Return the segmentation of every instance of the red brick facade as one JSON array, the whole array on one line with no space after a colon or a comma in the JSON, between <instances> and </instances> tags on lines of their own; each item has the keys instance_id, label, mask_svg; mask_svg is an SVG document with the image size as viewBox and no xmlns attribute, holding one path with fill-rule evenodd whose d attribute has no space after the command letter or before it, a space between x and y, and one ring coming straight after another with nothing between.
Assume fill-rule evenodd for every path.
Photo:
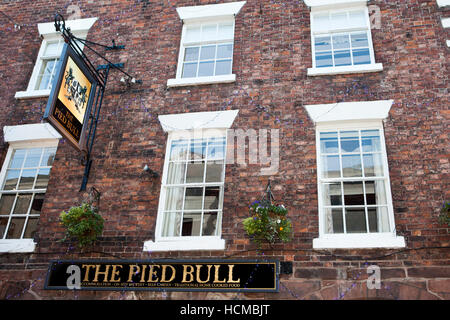
<instances>
[{"instance_id":1,"label":"red brick facade","mask_svg":"<svg viewBox=\"0 0 450 320\"><path fill-rule=\"evenodd\" d=\"M121 84L119 71L111 71L100 116L88 189L93 186L101 192L100 211L106 222L102 236L93 248L81 253L70 244L59 242L65 231L59 223L60 212L80 203L87 193L79 192L84 167L80 164L81 156L66 142L60 141L50 179L35 241L38 245L33 253L0 253L0 299L120 299L214 299L218 298L281 299L450 299L449 235L447 226L439 224L439 209L449 198L449 93L447 31L442 27L441 18L450 16L449 8L439 8L435 0L369 1L381 11L381 28L371 30L376 62L384 64L382 72L310 77L306 74L312 63L309 7L302 1L248 0L236 18L233 64L234 83L167 88L167 80L176 75L182 25L175 7L217 3L211 0L154 1L122 0L118 1L78 1L82 18L99 17L88 33L88 40L108 44L114 38L117 44L126 44L125 50L101 52L114 62L123 62L125 70L144 82L128 88ZM280 129L280 161L278 173L272 176L260 176L260 165L241 166L234 164L226 166L222 236L226 243L226 250L201 251L143 252L143 243L154 238L161 181L141 171L145 164L162 176L165 157L167 137L158 120L158 115L240 109L232 129ZM402 249L359 249L313 250L312 241L319 233L315 127L303 106L348 101L391 100L395 100L384 126L397 236L405 237L406 247ZM293 263L293 273L281 275L279 293L237 293L81 291L43 291L49 260L54 259L120 258L127 259L177 258L188 259L213 258L230 259L268 257ZM68 16L69 1L2 1L0 11L7 15L0 15L0 98L0 126L41 123L48 98L17 99L13 96L27 87L41 43L36 24L52 21L55 11ZM249 205L261 197L270 177L274 196L288 208L294 231L293 240L289 243L263 247L261 252L246 236L241 221L248 216ZM381 269L381 290L367 289L368 265L378 265ZM2 135L0 145L3 163L8 147ZM105 63L93 55L89 55L96 64Z\"/></svg>"}]
</instances>

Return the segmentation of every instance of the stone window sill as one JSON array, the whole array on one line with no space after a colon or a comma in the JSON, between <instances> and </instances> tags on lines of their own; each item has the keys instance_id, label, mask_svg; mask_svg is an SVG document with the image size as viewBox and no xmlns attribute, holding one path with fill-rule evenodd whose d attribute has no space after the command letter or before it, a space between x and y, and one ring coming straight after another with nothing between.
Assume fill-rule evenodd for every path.
<instances>
[{"instance_id":1,"label":"stone window sill","mask_svg":"<svg viewBox=\"0 0 450 320\"><path fill-rule=\"evenodd\" d=\"M229 75L213 76L207 77L187 78L183 78L169 79L167 82L167 86L170 87L178 87L182 86L201 85L209 84L226 83L231 83L236 81L236 76L235 74L231 74Z\"/></svg>"},{"instance_id":2,"label":"stone window sill","mask_svg":"<svg viewBox=\"0 0 450 320\"><path fill-rule=\"evenodd\" d=\"M35 98L48 97L50 94L51 90L35 90L31 91L22 91L16 92L15 97L17 99L26 99Z\"/></svg>"},{"instance_id":3,"label":"stone window sill","mask_svg":"<svg viewBox=\"0 0 450 320\"><path fill-rule=\"evenodd\" d=\"M405 241L403 236L396 236L391 233L379 233L377 234L330 234L314 239L313 240L313 249L352 249L397 248L405 248Z\"/></svg>"},{"instance_id":4,"label":"stone window sill","mask_svg":"<svg viewBox=\"0 0 450 320\"><path fill-rule=\"evenodd\" d=\"M350 66L329 67L319 68L308 68L307 72L308 76L334 75L341 74L363 73L378 72L383 71L383 66L380 62L375 64L362 65Z\"/></svg>"},{"instance_id":5,"label":"stone window sill","mask_svg":"<svg viewBox=\"0 0 450 320\"><path fill-rule=\"evenodd\" d=\"M34 239L2 239L4 240L0 240L0 253L30 253L34 252L35 246L36 245L33 240Z\"/></svg>"},{"instance_id":6,"label":"stone window sill","mask_svg":"<svg viewBox=\"0 0 450 320\"><path fill-rule=\"evenodd\" d=\"M197 239L168 240L150 241L146 241L144 244L143 251L152 252L177 251L186 251L209 250L225 250L225 240L218 237L200 237Z\"/></svg>"}]
</instances>

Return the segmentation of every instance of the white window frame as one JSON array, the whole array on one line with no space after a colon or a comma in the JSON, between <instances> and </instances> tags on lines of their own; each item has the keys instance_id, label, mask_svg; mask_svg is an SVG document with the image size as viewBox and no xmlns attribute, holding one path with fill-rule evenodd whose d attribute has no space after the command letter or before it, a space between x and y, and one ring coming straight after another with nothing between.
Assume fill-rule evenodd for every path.
<instances>
[{"instance_id":1,"label":"white window frame","mask_svg":"<svg viewBox=\"0 0 450 320\"><path fill-rule=\"evenodd\" d=\"M0 184L3 185L11 158L15 149L28 148L58 147L59 139L62 137L48 124L28 124L30 125L7 126L3 127L5 142L9 143L8 150L0 172ZM33 239L28 239L0 239L0 253L27 253L34 252L36 244Z\"/></svg>"},{"instance_id":2,"label":"white window frame","mask_svg":"<svg viewBox=\"0 0 450 320\"><path fill-rule=\"evenodd\" d=\"M224 210L223 205L227 149L227 129L230 128L239 110L230 110L228 111L206 112L166 115L159 116L162 127L168 134L164 166L161 183L161 189L155 231L155 237L154 241L150 240L144 243L143 251L179 251L202 250L225 250L225 240L221 237L223 214ZM217 211L221 214L217 217L216 235L212 236L191 236L163 237L162 233L164 218L164 210L166 195L166 185L172 141L180 139L191 139L208 138L211 137L225 137L225 147L223 175L222 183L211 183L215 186L220 185L222 189L220 201L222 208Z\"/></svg>"},{"instance_id":3,"label":"white window frame","mask_svg":"<svg viewBox=\"0 0 450 320\"><path fill-rule=\"evenodd\" d=\"M385 139L384 134L383 121L388 115L394 100L387 100L383 101L355 102L330 104L326 105L309 105L305 107L310 117L314 121L316 128L316 150L317 172L318 198L319 226L319 237L313 240L313 249L340 249L377 248L401 248L405 247L405 241L403 237L396 235L394 212L391 193L389 172ZM384 177L383 178L386 194L390 232L369 233L335 234L325 233L326 224L323 195L322 190L320 140L320 132L328 131L349 130L369 130L376 129L380 130L380 139L383 169Z\"/></svg>"},{"instance_id":4,"label":"white window frame","mask_svg":"<svg viewBox=\"0 0 450 320\"><path fill-rule=\"evenodd\" d=\"M314 67L308 68L307 72L308 76L334 75L339 74L361 73L378 72L383 70L383 64L375 62L375 56L374 52L368 7L367 6L366 1L356 1L346 0L344 1L305 1L311 8L310 18L311 32L312 63ZM316 67L315 42L315 36L335 35L363 32L359 29L348 29L330 30L327 32L315 34L314 30L313 19L314 14L327 13L330 15L333 13L339 13L353 11L363 9L365 13L367 30L366 30L368 38L369 51L371 63L369 64L342 66L322 67ZM334 57L333 50L332 48L332 57Z\"/></svg>"},{"instance_id":5,"label":"white window frame","mask_svg":"<svg viewBox=\"0 0 450 320\"><path fill-rule=\"evenodd\" d=\"M231 83L236 81L236 76L233 72L234 38L235 17L246 2L246 1L228 3L176 8L179 16L183 23L182 33L180 43L178 60L176 78L167 80L167 87L173 87L222 83ZM233 54L231 58L231 73L226 75L206 76L200 77L182 78L185 51L186 47L197 45L204 45L208 42L198 42L186 43L186 32L187 28L198 26L202 24L215 23L228 23L233 22L233 39L227 39L227 43L233 43ZM222 43L224 41L211 41L210 44Z\"/></svg>"},{"instance_id":6,"label":"white window frame","mask_svg":"<svg viewBox=\"0 0 450 320\"><path fill-rule=\"evenodd\" d=\"M35 64L26 90L16 92L15 97L17 99L22 99L46 97L50 96L51 89L39 90L35 89L37 84L38 77L42 67L44 59L44 53L48 43L60 40L64 41L60 33L55 31L54 22L47 23L42 23L38 24L39 35L43 38ZM89 30L97 20L97 18L86 18L88 19L69 20L65 22L66 27L70 28L73 34L79 38L86 39ZM79 42L80 49L83 49L84 45ZM59 64L55 64L56 69ZM57 56L53 57L57 59Z\"/></svg>"}]
</instances>

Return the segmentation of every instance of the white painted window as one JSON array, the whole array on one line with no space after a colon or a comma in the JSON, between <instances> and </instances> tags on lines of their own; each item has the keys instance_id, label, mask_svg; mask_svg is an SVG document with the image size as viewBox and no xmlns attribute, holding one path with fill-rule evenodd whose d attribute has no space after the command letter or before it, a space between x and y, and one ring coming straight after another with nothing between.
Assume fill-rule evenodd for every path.
<instances>
[{"instance_id":1,"label":"white painted window","mask_svg":"<svg viewBox=\"0 0 450 320\"><path fill-rule=\"evenodd\" d=\"M343 7L335 8L328 6L311 7L311 31L312 49L313 67L308 70L308 75L337 74L341 73L372 72L382 70L382 65L375 63L368 8L365 3L358 3Z\"/></svg>"},{"instance_id":2,"label":"white painted window","mask_svg":"<svg viewBox=\"0 0 450 320\"><path fill-rule=\"evenodd\" d=\"M161 184L161 190L155 234L155 241L147 241L144 245L144 251L197 250L221 250L225 249L225 243L221 236L221 229L223 210L226 156L227 152L227 130L232 124L238 112L234 111L207 112L167 115L158 116L163 129L168 132L168 137L164 167Z\"/></svg>"},{"instance_id":3,"label":"white painted window","mask_svg":"<svg viewBox=\"0 0 450 320\"><path fill-rule=\"evenodd\" d=\"M47 97L50 93L53 80L57 71L58 63L63 47L64 41L60 33L56 32L53 22L38 24L39 33L43 39L30 80L26 91L16 92L15 97L18 99L42 97ZM89 18L87 19L82 19L66 21L66 27L69 27L74 35L82 39L86 39L89 30L98 18ZM79 48L83 50L83 44L78 41Z\"/></svg>"},{"instance_id":4,"label":"white painted window","mask_svg":"<svg viewBox=\"0 0 450 320\"><path fill-rule=\"evenodd\" d=\"M193 85L215 83L225 83L235 81L235 76L232 72L233 60L235 17L246 1L229 3L177 8L180 17L183 21L183 25L176 78L168 80L168 87L175 86Z\"/></svg>"},{"instance_id":5,"label":"white painted window","mask_svg":"<svg viewBox=\"0 0 450 320\"><path fill-rule=\"evenodd\" d=\"M395 236L395 225L387 157L382 119L387 117L393 100L381 101L341 103L329 105L306 106L308 113L316 125L316 142L319 216L319 238L315 239L313 244L315 248L357 248L404 247L404 238Z\"/></svg>"},{"instance_id":6,"label":"white painted window","mask_svg":"<svg viewBox=\"0 0 450 320\"><path fill-rule=\"evenodd\" d=\"M33 238L36 229L44 199L56 150L54 146L34 146L30 147L25 147L11 148L10 153L9 162L2 181L2 185L0 193L0 233L1 239L20 239Z\"/></svg>"},{"instance_id":7,"label":"white painted window","mask_svg":"<svg viewBox=\"0 0 450 320\"><path fill-rule=\"evenodd\" d=\"M337 127L333 129L318 129L318 146L319 154L318 159L319 195L321 210L323 217L325 234L339 234L385 232L392 232L394 228L393 221L390 221L389 206L391 202L389 193L387 162L382 129L381 127L359 127L344 129Z\"/></svg>"},{"instance_id":8,"label":"white painted window","mask_svg":"<svg viewBox=\"0 0 450 320\"><path fill-rule=\"evenodd\" d=\"M59 140L61 136L48 124L42 123L13 126L5 126L3 130L5 142L10 144L0 173L0 252L33 252L35 245L33 240L37 227L49 179L50 174Z\"/></svg>"}]
</instances>

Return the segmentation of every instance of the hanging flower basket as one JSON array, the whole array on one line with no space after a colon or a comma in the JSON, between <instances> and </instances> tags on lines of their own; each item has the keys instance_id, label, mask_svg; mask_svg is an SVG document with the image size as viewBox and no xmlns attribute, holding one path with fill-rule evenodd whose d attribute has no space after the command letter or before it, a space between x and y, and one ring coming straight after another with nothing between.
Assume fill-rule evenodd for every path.
<instances>
[{"instance_id":1,"label":"hanging flower basket","mask_svg":"<svg viewBox=\"0 0 450 320\"><path fill-rule=\"evenodd\" d=\"M448 224L446 225L450 227L450 202L448 202L446 201L443 205L440 211L439 220L440 224Z\"/></svg>"},{"instance_id":2,"label":"hanging flower basket","mask_svg":"<svg viewBox=\"0 0 450 320\"><path fill-rule=\"evenodd\" d=\"M92 245L103 230L104 219L98 214L96 209L90 203L84 203L80 206L76 207L71 207L68 212L62 212L60 216L60 222L66 229L66 236L63 241L69 238L75 238L80 248Z\"/></svg>"},{"instance_id":3,"label":"hanging flower basket","mask_svg":"<svg viewBox=\"0 0 450 320\"><path fill-rule=\"evenodd\" d=\"M287 209L282 205L276 205L271 203L255 201L250 207L250 212L251 216L243 221L244 229L253 241L257 243L260 248L263 243L268 243L273 244L280 241L285 243L291 241L292 227L292 223L287 217Z\"/></svg>"}]
</instances>

